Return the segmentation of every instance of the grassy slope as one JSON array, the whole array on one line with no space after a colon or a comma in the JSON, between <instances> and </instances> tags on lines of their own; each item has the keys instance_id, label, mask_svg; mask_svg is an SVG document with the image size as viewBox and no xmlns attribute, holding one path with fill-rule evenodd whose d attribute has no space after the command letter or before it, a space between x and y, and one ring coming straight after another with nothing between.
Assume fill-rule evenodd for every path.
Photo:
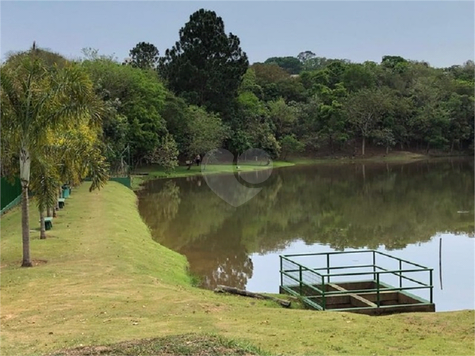
<instances>
[{"instance_id":1,"label":"grassy slope","mask_svg":"<svg viewBox=\"0 0 475 356\"><path fill-rule=\"evenodd\" d=\"M46 240L38 240L38 231L32 231L32 259L48 261L30 269L19 268L21 248L20 212L17 208L1 218L1 278L2 288L1 299L2 353L7 355L48 353L60 349L85 345L99 345L128 340L189 333L206 333L249 342L273 354L405 354L474 355L474 310L445 313L402 314L384 317L371 317L353 314L284 309L272 303L241 297L223 295L191 287L184 257L153 242L149 232L138 214L135 195L120 184L111 183L99 192L87 193L88 183L75 189L64 210L60 211ZM31 226L36 228L38 216L31 205Z\"/></svg>"}]
</instances>

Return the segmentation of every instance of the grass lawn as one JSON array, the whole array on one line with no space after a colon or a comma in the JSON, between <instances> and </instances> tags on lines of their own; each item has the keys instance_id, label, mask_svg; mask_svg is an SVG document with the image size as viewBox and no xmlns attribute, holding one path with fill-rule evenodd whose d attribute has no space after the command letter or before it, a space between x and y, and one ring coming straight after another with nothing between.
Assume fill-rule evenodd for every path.
<instances>
[{"instance_id":1,"label":"grass lawn","mask_svg":"<svg viewBox=\"0 0 475 356\"><path fill-rule=\"evenodd\" d=\"M32 202L30 218L32 231L31 251L35 264L34 268L21 268L21 238L20 211L18 207L1 217L1 350L4 355L48 354L71 348L97 346L92 349L77 349L68 354L87 354L89 350L103 350L105 354L118 354L117 350L144 350L143 354L172 354L176 353L219 354L224 345L236 353L315 355L341 354L362 355L474 355L474 310L437 313L417 313L375 317L345 313L323 312L282 308L274 302L220 294L192 287L184 257L154 242L138 212L134 192L112 181L102 191L90 193L86 183L74 190L64 209L60 211L46 240L39 240L38 215ZM180 349L169 349L169 343Z\"/></svg>"}]
</instances>

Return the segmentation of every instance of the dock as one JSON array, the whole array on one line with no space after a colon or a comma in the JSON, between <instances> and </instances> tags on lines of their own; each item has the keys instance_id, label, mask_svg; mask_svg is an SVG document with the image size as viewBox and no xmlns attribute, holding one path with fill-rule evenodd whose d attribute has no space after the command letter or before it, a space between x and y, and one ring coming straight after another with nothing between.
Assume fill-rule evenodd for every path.
<instances>
[{"instance_id":1,"label":"dock","mask_svg":"<svg viewBox=\"0 0 475 356\"><path fill-rule=\"evenodd\" d=\"M300 298L306 307L317 310L355 312L370 315L383 315L408 312L435 312L435 306L433 299L433 269L375 250L355 250L318 253L280 255L280 293L286 293ZM419 296L424 293L424 297Z\"/></svg>"}]
</instances>

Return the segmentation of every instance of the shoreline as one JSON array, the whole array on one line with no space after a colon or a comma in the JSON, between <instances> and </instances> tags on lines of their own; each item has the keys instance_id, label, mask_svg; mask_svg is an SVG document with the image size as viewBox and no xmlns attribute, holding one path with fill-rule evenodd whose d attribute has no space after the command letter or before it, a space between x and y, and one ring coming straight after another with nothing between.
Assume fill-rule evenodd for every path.
<instances>
[{"instance_id":1,"label":"shoreline","mask_svg":"<svg viewBox=\"0 0 475 356\"><path fill-rule=\"evenodd\" d=\"M273 161L271 169L277 169L287 167L302 165L343 164L362 164L366 163L371 164L410 163L425 160L467 159L473 156L467 155L441 156L426 155L417 153L402 151L396 151L386 155L376 155L365 157L358 157L354 158L348 157L338 157L332 156L311 158L305 157L292 157L285 161L281 160ZM144 166L137 169L131 173L131 185L133 190L140 190L142 184L149 180L158 179L178 178L196 176L207 174L215 174L232 173L237 171L235 166L225 164L221 165L209 165L210 169L206 172L203 172L200 167L193 166L189 171L187 166L177 166L173 172L167 173L160 167L156 165ZM267 166L245 165L240 165L239 172L247 172L256 170L269 169Z\"/></svg>"}]
</instances>

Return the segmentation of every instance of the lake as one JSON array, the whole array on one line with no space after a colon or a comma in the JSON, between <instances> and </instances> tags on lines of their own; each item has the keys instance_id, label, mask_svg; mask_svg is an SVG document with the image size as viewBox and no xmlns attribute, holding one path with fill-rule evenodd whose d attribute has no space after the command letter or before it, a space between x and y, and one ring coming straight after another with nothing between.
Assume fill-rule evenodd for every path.
<instances>
[{"instance_id":1,"label":"lake","mask_svg":"<svg viewBox=\"0 0 475 356\"><path fill-rule=\"evenodd\" d=\"M188 257L191 273L200 278L202 287L212 289L221 284L257 292L279 293L279 254L375 249L434 269L434 300L437 311L474 309L474 159L445 159L400 163L370 163L305 165L274 169L267 180L256 187L262 188L258 193L246 194L250 189L232 189L224 199L242 202L252 196L248 201L234 208L216 194L237 184L246 186L248 182L260 182L270 173L258 172L241 173L238 178L231 174L207 176L208 183L203 176L148 181L138 193L140 214L151 229L153 237L159 243Z\"/></svg>"}]
</instances>

